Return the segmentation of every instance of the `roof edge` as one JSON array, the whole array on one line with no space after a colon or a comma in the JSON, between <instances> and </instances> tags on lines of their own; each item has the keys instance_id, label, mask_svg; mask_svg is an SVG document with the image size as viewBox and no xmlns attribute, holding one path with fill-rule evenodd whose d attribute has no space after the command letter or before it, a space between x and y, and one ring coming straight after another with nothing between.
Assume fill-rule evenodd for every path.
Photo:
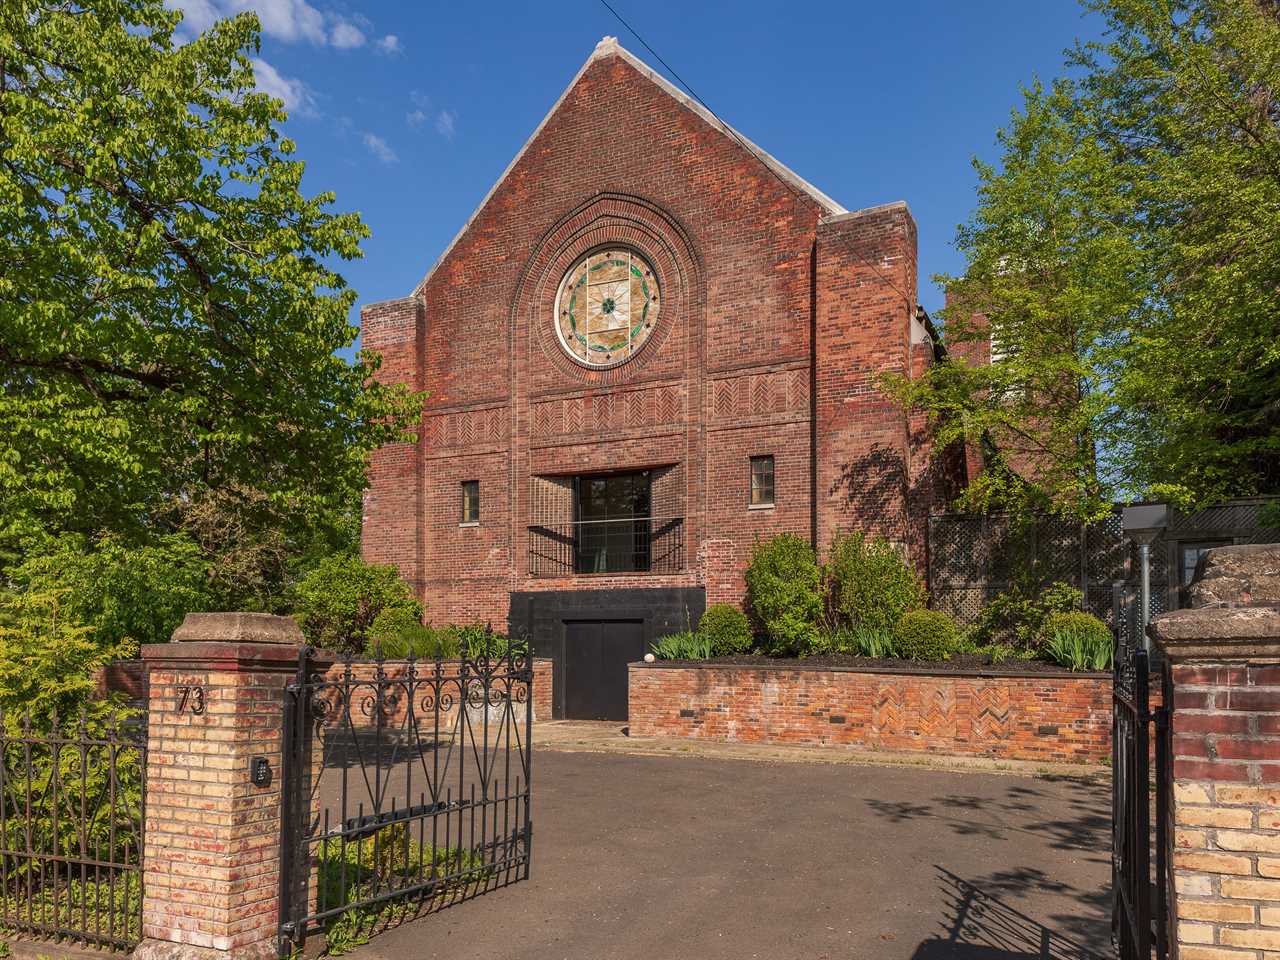
<instances>
[{"instance_id":1,"label":"roof edge","mask_svg":"<svg viewBox=\"0 0 1280 960\"><path fill-rule=\"evenodd\" d=\"M825 209L828 215L839 215L847 212L845 208L718 117L702 104L678 88L665 77L618 43L615 37L605 37L597 46L592 58L598 55L618 55L671 96L710 125L720 129L732 138L736 139L785 181L798 188ZM605 52L600 54L603 47Z\"/></svg>"},{"instance_id":2,"label":"roof edge","mask_svg":"<svg viewBox=\"0 0 1280 960\"><path fill-rule=\"evenodd\" d=\"M414 299L414 292L404 296L386 298L376 301L372 301L364 302L359 305L359 309L362 314L367 310L371 310L377 308L395 304L401 304Z\"/></svg>"},{"instance_id":3,"label":"roof edge","mask_svg":"<svg viewBox=\"0 0 1280 960\"><path fill-rule=\"evenodd\" d=\"M846 210L830 214L822 218L820 223L824 224L835 223L894 210L903 210L914 219L906 200L899 200L850 211Z\"/></svg>"},{"instance_id":4,"label":"roof edge","mask_svg":"<svg viewBox=\"0 0 1280 960\"><path fill-rule=\"evenodd\" d=\"M619 44L616 37L606 35L598 44L456 234L408 296L417 296L474 222L588 69L595 61L612 56L619 56L666 93L709 124L735 139L782 179L806 194L825 210L824 220L848 214L846 209L726 123L718 119L711 111L682 91L663 76Z\"/></svg>"}]
</instances>

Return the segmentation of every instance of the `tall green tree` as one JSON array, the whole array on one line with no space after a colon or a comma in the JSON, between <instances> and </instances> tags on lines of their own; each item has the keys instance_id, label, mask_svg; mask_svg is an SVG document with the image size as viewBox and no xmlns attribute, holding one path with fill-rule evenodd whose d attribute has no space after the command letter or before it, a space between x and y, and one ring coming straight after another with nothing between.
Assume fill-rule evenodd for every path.
<instances>
[{"instance_id":1,"label":"tall green tree","mask_svg":"<svg viewBox=\"0 0 1280 960\"><path fill-rule=\"evenodd\" d=\"M407 392L373 383L377 357L342 358L359 331L346 319L355 297L331 263L357 257L368 230L355 213L333 211L333 195L302 191L303 165L278 127L285 118L281 103L255 91L251 57L258 48L259 24L252 13L225 20L185 44L173 41L180 15L156 0L6 0L0 7L0 510L0 541L40 531L147 537L178 506L201 501L209 490L252 491L255 510L267 499L277 517L296 523L348 513L362 486L368 451L406 435L420 408Z\"/></svg>"},{"instance_id":2,"label":"tall green tree","mask_svg":"<svg viewBox=\"0 0 1280 960\"><path fill-rule=\"evenodd\" d=\"M979 207L957 236L968 262L964 277L940 277L950 290L944 330L953 358L914 383L895 383L904 402L931 413L944 439L987 444L994 465L964 496L967 507L1045 508L1081 517L1097 516L1113 497L1160 496L1187 506L1231 496L1280 491L1280 38L1280 13L1270 0L1090 0L1084 5L1106 21L1105 41L1071 49L1064 79L1024 90L1023 104L997 138L1003 154L998 167L978 163ZM965 361L973 344L990 336L996 360L989 367Z\"/></svg>"}]
</instances>

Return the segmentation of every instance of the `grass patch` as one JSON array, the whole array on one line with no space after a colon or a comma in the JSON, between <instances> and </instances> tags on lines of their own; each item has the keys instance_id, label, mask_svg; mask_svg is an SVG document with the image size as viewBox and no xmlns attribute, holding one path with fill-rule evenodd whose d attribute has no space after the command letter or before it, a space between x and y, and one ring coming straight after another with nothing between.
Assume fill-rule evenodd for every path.
<instances>
[{"instance_id":1,"label":"grass patch","mask_svg":"<svg viewBox=\"0 0 1280 960\"><path fill-rule=\"evenodd\" d=\"M54 884L46 873L44 885L34 888L29 899L20 878L0 900L4 904L0 909L20 931L32 927L31 932L46 936L49 927L81 932L81 936L69 932L64 939L109 945L135 943L141 939L141 878L137 872L121 872L111 882L106 878L85 881L61 878ZM0 959L7 955L0 951Z\"/></svg>"}]
</instances>

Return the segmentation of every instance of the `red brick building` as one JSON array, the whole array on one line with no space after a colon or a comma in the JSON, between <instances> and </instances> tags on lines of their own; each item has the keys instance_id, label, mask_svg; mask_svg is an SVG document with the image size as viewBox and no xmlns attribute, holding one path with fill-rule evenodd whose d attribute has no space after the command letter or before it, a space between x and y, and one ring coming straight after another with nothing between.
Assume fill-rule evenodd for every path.
<instances>
[{"instance_id":1,"label":"red brick building","mask_svg":"<svg viewBox=\"0 0 1280 960\"><path fill-rule=\"evenodd\" d=\"M754 541L788 530L823 548L838 529L865 528L899 542L923 568L927 512L939 494L922 423L909 420L878 389L882 374L919 372L935 356L929 321L917 304L917 228L904 202L849 212L720 121L608 37L604 39L455 239L409 297L364 307L363 345L383 355L382 377L429 391L418 443L382 449L374 458L364 520L364 554L370 561L395 563L424 600L432 623L488 621L530 631L537 649L557 660L556 713L595 716L626 687L625 661L641 656L654 636L695 624L706 603L744 601L743 572Z\"/></svg>"}]
</instances>

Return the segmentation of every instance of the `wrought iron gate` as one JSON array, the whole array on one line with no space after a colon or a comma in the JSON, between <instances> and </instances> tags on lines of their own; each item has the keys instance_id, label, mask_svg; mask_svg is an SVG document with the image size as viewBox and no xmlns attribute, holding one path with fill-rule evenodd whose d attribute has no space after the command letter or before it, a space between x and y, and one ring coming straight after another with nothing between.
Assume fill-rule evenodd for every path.
<instances>
[{"instance_id":1,"label":"wrought iron gate","mask_svg":"<svg viewBox=\"0 0 1280 960\"><path fill-rule=\"evenodd\" d=\"M316 931L357 944L381 929L528 877L531 841L530 778L533 663L524 650L515 650L501 637L484 646L499 653L454 660L344 660L334 665L322 663L314 651L304 649L285 704L280 946L283 955Z\"/></svg>"},{"instance_id":2,"label":"wrought iron gate","mask_svg":"<svg viewBox=\"0 0 1280 960\"><path fill-rule=\"evenodd\" d=\"M101 947L131 949L141 939L142 867L146 729L133 714L106 714L82 709L77 718L63 723L55 713L44 720L27 712L17 718L0 713L0 929L47 939L75 941Z\"/></svg>"},{"instance_id":3,"label":"wrought iron gate","mask_svg":"<svg viewBox=\"0 0 1280 960\"><path fill-rule=\"evenodd\" d=\"M1170 775L1170 752L1168 710L1170 687L1167 669L1161 669L1161 705L1152 710L1150 656L1140 641L1128 637L1122 620L1115 664L1113 702L1113 897L1112 932L1120 960L1146 960L1167 958L1171 877L1168 859ZM1150 759L1155 758L1154 803ZM1152 819L1154 805L1154 839Z\"/></svg>"}]
</instances>

